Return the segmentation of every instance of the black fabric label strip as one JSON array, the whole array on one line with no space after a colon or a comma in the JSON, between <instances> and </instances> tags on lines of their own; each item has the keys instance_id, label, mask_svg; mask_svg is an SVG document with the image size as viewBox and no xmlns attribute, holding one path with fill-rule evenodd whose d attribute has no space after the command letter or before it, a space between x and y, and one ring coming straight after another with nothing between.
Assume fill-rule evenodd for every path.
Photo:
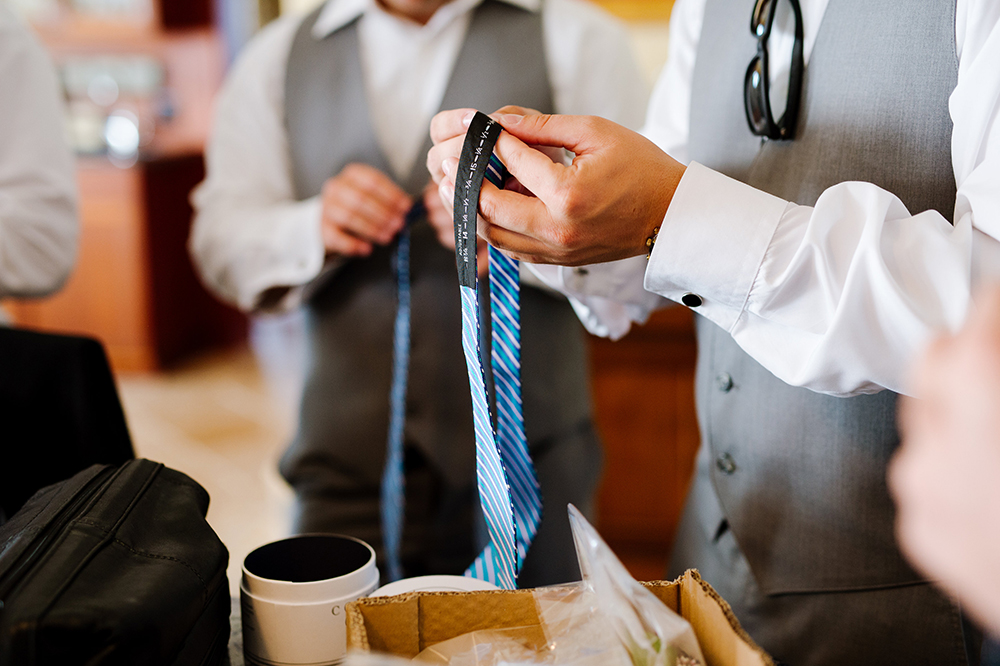
<instances>
[{"instance_id":1,"label":"black fabric label strip","mask_svg":"<svg viewBox=\"0 0 1000 666\"><path fill-rule=\"evenodd\" d=\"M464 141L457 172L454 200L454 208L456 259L460 285L475 289L477 276L476 253L476 225L481 186L486 173L489 160L502 128L498 123L484 114L477 112L472 120Z\"/></svg>"}]
</instances>

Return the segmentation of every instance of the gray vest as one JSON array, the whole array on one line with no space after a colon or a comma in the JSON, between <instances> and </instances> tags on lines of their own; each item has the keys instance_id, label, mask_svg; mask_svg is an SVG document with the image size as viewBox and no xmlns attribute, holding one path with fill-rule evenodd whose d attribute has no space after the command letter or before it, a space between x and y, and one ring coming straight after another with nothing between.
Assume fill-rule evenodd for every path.
<instances>
[{"instance_id":1,"label":"gray vest","mask_svg":"<svg viewBox=\"0 0 1000 666\"><path fill-rule=\"evenodd\" d=\"M299 432L282 463L282 471L300 490L320 482L333 469L368 483L379 484L386 446L396 289L391 267L391 248L379 248L368 258L351 260L307 304L312 367L304 389ZM441 246L425 220L412 228L411 274L412 326L405 440L421 449L452 483L471 483L475 477L475 449L470 392L461 342L461 309L454 254ZM287 68L285 111L296 194L301 200L319 193L324 182L350 162L362 162L392 173L371 127L359 56L355 22L318 41L311 34L319 9L304 20L293 42ZM471 107L491 111L505 104L517 104L551 112L552 100L545 62L540 15L494 0L487 0L476 10L443 99L442 108ZM591 416L583 331L568 302L535 289L522 289L522 377L526 435L532 445L577 427ZM417 197L430 178L421 158L401 187ZM422 154L431 146L428 135Z\"/></svg>"},{"instance_id":2,"label":"gray vest","mask_svg":"<svg viewBox=\"0 0 1000 666\"><path fill-rule=\"evenodd\" d=\"M752 3L747 0L708 0L695 69L691 114L691 158L760 189L799 204L812 205L825 188L844 181L870 181L898 195L912 213L934 208L951 219L956 191L950 156L951 124L947 100L957 81L953 0L901 3L896 0L830 0L805 76L797 138L790 142L763 142L749 132L743 109L744 73L757 47L747 25ZM893 529L894 510L885 482L886 465L898 442L895 421L896 394L888 393L842 399L785 385L744 353L724 330L700 319L697 392L701 433L711 455L713 483L724 514L764 593L886 587L920 580L897 551Z\"/></svg>"}]
</instances>

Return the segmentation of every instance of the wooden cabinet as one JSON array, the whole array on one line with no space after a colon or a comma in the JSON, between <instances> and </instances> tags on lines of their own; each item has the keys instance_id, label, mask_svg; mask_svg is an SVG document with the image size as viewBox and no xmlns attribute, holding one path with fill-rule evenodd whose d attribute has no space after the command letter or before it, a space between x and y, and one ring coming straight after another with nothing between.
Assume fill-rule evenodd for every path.
<instances>
[{"instance_id":1,"label":"wooden cabinet","mask_svg":"<svg viewBox=\"0 0 1000 666\"><path fill-rule=\"evenodd\" d=\"M636 329L618 343L592 337L591 348L593 387L597 425L605 444L605 469L598 499L598 525L601 533L638 579L662 579L691 478L699 439L694 403L694 371L696 348L691 311L680 306L656 313L646 325Z\"/></svg>"},{"instance_id":2,"label":"wooden cabinet","mask_svg":"<svg viewBox=\"0 0 1000 666\"><path fill-rule=\"evenodd\" d=\"M62 0L32 21L60 70L68 100L69 123L79 152L78 169L81 232L78 262L65 288L51 298L6 304L18 324L40 329L92 335L104 341L115 370L150 370L159 368L203 347L239 339L246 333L243 317L214 301L197 281L185 248L192 215L187 197L204 175L202 152L209 129L212 100L222 80L225 64L223 45L212 24L212 0L115 0L111 2ZM142 145L132 155L105 154L106 119L116 114L135 119Z\"/></svg>"},{"instance_id":3,"label":"wooden cabinet","mask_svg":"<svg viewBox=\"0 0 1000 666\"><path fill-rule=\"evenodd\" d=\"M241 339L245 334L245 318L215 301L198 282L185 247L192 213L186 197L204 175L202 156L195 154L144 160L127 169L117 168L105 159L81 159L78 169L81 231L78 263L65 287L57 295L36 301L17 301L6 304L19 324L31 328L88 335L101 339L116 371L145 371L164 367L192 352Z\"/></svg>"}]
</instances>

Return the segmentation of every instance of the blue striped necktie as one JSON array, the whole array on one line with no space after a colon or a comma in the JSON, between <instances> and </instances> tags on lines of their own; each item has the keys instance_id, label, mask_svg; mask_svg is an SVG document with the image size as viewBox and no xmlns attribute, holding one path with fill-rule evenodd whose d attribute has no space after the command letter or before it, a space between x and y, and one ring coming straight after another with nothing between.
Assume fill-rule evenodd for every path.
<instances>
[{"instance_id":1,"label":"blue striped necktie","mask_svg":"<svg viewBox=\"0 0 1000 666\"><path fill-rule=\"evenodd\" d=\"M477 474L479 491L490 541L465 574L512 590L541 520L541 494L524 433L520 377L520 308L519 264L490 246L490 272L492 372L496 396L497 426L494 431L480 345L481 329L476 260L475 217L483 177L502 188L505 169L491 152L501 128L489 118L478 113L467 135L466 146L472 137L473 164L464 154L459 173L471 173L463 188L456 184L455 214L456 226L456 254L459 270L463 317L462 341L470 380L477 452ZM400 553L405 510L403 448L410 336L410 224L427 213L419 201L407 215L407 225L400 234L393 260L397 283L398 302L394 330L393 367L387 452L381 487L381 519L388 579L397 580L403 576Z\"/></svg>"},{"instance_id":2,"label":"blue striped necktie","mask_svg":"<svg viewBox=\"0 0 1000 666\"><path fill-rule=\"evenodd\" d=\"M477 112L467 133L457 172L454 205L456 252L463 312L463 343L472 396L476 441L478 486L490 541L466 573L508 589L515 589L518 574L541 520L541 494L524 435L520 377L520 315L519 264L490 247L490 281L492 336L492 366L497 408L497 429L493 427L479 340L481 327L477 285L476 228L479 194L483 179L488 178L499 187L503 186L504 168L491 153L501 130L497 122Z\"/></svg>"}]
</instances>

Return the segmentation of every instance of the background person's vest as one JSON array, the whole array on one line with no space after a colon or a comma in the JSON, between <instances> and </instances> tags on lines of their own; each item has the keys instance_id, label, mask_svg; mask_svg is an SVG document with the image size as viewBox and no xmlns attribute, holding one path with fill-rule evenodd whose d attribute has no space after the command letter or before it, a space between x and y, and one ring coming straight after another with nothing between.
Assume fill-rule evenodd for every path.
<instances>
[{"instance_id":1,"label":"background person's vest","mask_svg":"<svg viewBox=\"0 0 1000 666\"><path fill-rule=\"evenodd\" d=\"M282 471L301 490L324 476L312 470L331 466L378 485L381 477L387 437L396 287L389 248L377 248L370 257L350 261L307 303L311 362L303 397L298 435L282 461ZM461 342L461 309L454 253L442 247L425 221L412 229L412 327L405 442L418 446L453 484L475 482L475 447L470 394ZM362 162L392 174L371 126L359 57L356 21L319 41L310 34L319 10L303 21L291 48L287 70L285 114L297 198L304 199L319 193L324 182L352 162ZM487 0L476 9L440 108L474 107L488 113L508 103L551 112L553 107L544 51L541 16L496 0ZM589 423L591 409L583 329L567 302L534 288L522 289L522 375L525 424L530 445ZM431 145L429 135L411 174L400 186L417 198L429 180L423 157Z\"/></svg>"},{"instance_id":2,"label":"background person's vest","mask_svg":"<svg viewBox=\"0 0 1000 666\"><path fill-rule=\"evenodd\" d=\"M791 142L762 141L750 133L743 110L744 73L757 48L749 29L750 0L708 0L695 69L691 114L690 158L774 195L810 206L826 188L844 181L869 181L897 195L913 214L934 208L951 220L956 194L950 149L952 127L947 101L957 82L954 0L901 3L896 0L830 0L806 71L797 137ZM894 510L885 482L886 464L898 442L895 421L896 395L890 392L851 398L830 397L784 384L743 352L726 332L699 317L697 387L699 423L717 497L698 497L699 501L716 503L717 511L702 511L709 533L726 517L763 593L885 587L920 580L897 551L893 529ZM872 302L870 316L878 318L877 303Z\"/></svg>"}]
</instances>

